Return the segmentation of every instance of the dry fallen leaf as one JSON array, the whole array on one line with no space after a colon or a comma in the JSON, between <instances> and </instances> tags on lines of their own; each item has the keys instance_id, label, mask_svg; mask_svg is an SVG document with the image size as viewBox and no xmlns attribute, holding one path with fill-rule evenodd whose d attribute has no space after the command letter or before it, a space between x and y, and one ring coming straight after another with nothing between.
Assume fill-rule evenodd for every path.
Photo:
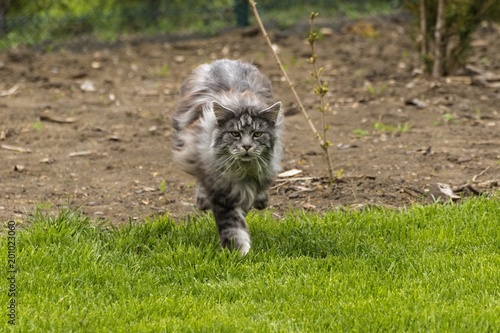
<instances>
[{"instance_id":1,"label":"dry fallen leaf","mask_svg":"<svg viewBox=\"0 0 500 333\"><path fill-rule=\"evenodd\" d=\"M452 190L450 185L442 183L437 183L439 190L444 194L453 199L458 199L461 197L457 195L456 195L453 190Z\"/></svg>"},{"instance_id":2,"label":"dry fallen leaf","mask_svg":"<svg viewBox=\"0 0 500 333\"><path fill-rule=\"evenodd\" d=\"M342 150L352 148L357 148L357 145L353 144L349 144L339 143L335 146L339 149Z\"/></svg>"},{"instance_id":3,"label":"dry fallen leaf","mask_svg":"<svg viewBox=\"0 0 500 333\"><path fill-rule=\"evenodd\" d=\"M186 61L186 58L182 55L178 55L174 56L174 61L178 63L182 63Z\"/></svg>"},{"instance_id":4,"label":"dry fallen leaf","mask_svg":"<svg viewBox=\"0 0 500 333\"><path fill-rule=\"evenodd\" d=\"M446 79L446 83L451 84L463 84L468 85L472 84L472 78L469 76L448 76Z\"/></svg>"},{"instance_id":5,"label":"dry fallen leaf","mask_svg":"<svg viewBox=\"0 0 500 333\"><path fill-rule=\"evenodd\" d=\"M303 172L301 171L303 170L296 169L292 169L287 171L286 171L279 174L278 173L278 177L284 178L288 177L292 177L297 175Z\"/></svg>"},{"instance_id":6,"label":"dry fallen leaf","mask_svg":"<svg viewBox=\"0 0 500 333\"><path fill-rule=\"evenodd\" d=\"M423 156L427 156L431 154L432 154L432 146L430 146L426 148L417 149L417 153L418 152L422 153Z\"/></svg>"},{"instance_id":7,"label":"dry fallen leaf","mask_svg":"<svg viewBox=\"0 0 500 333\"><path fill-rule=\"evenodd\" d=\"M135 191L136 194L140 194L144 192L156 192L157 190L156 188L148 187L144 187Z\"/></svg>"},{"instance_id":8,"label":"dry fallen leaf","mask_svg":"<svg viewBox=\"0 0 500 333\"><path fill-rule=\"evenodd\" d=\"M334 30L331 28L326 27L322 27L321 29L320 27L319 33L324 36L332 36L334 34Z\"/></svg>"},{"instance_id":9,"label":"dry fallen leaf","mask_svg":"<svg viewBox=\"0 0 500 333\"><path fill-rule=\"evenodd\" d=\"M427 107L427 103L417 98L413 98L413 99L406 100L405 103L407 105L411 105L415 106L420 109L426 108Z\"/></svg>"},{"instance_id":10,"label":"dry fallen leaf","mask_svg":"<svg viewBox=\"0 0 500 333\"><path fill-rule=\"evenodd\" d=\"M108 140L113 141L120 141L121 139L119 136L115 135L110 135L108 138Z\"/></svg>"},{"instance_id":11,"label":"dry fallen leaf","mask_svg":"<svg viewBox=\"0 0 500 333\"><path fill-rule=\"evenodd\" d=\"M316 206L310 203L304 203L303 202L302 207L307 210L312 210L316 209Z\"/></svg>"},{"instance_id":12,"label":"dry fallen leaf","mask_svg":"<svg viewBox=\"0 0 500 333\"><path fill-rule=\"evenodd\" d=\"M298 185L297 187L296 185L296 189L301 192L309 192L313 191L313 189L303 186Z\"/></svg>"},{"instance_id":13,"label":"dry fallen leaf","mask_svg":"<svg viewBox=\"0 0 500 333\"><path fill-rule=\"evenodd\" d=\"M52 159L51 159L47 157L48 158L44 158L40 160L40 163L51 164L52 164L56 161Z\"/></svg>"},{"instance_id":14,"label":"dry fallen leaf","mask_svg":"<svg viewBox=\"0 0 500 333\"><path fill-rule=\"evenodd\" d=\"M87 92L92 92L96 91L96 89L95 85L92 81L88 80L86 80L80 85L80 89Z\"/></svg>"}]
</instances>

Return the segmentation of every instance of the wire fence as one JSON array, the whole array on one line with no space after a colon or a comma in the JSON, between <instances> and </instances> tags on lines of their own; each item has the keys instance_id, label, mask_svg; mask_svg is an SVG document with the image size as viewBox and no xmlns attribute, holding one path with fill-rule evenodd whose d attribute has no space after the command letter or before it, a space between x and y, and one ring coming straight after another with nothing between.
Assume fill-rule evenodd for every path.
<instances>
[{"instance_id":1,"label":"wire fence","mask_svg":"<svg viewBox=\"0 0 500 333\"><path fill-rule=\"evenodd\" d=\"M140 33L149 35L182 32L194 32L206 34L213 34L223 29L252 24L252 19L247 0L148 0L144 1L134 0L123 1L111 0L95 0L92 7L80 8L77 1L53 0L50 6L45 6L47 2L28 0L17 0L18 3L26 2L26 6L12 7L16 0L0 0L0 50L19 44L35 45L55 43L84 35L92 35L103 41L115 40L123 35ZM331 15L342 15L352 16L393 10L400 5L400 0L293 0L283 1L262 0L257 5L265 21L282 27L291 26L299 20L307 19L311 10Z\"/></svg>"}]
</instances>

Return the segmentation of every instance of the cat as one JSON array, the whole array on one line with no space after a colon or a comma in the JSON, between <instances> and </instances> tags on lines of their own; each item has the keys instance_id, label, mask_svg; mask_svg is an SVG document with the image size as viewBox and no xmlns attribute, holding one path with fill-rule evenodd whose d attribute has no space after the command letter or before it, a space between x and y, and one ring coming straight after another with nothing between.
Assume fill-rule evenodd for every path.
<instances>
[{"instance_id":1,"label":"cat","mask_svg":"<svg viewBox=\"0 0 500 333\"><path fill-rule=\"evenodd\" d=\"M254 65L236 60L220 59L211 63L198 66L180 87L180 97L172 121L175 130L172 149L174 160L189 174L196 178L196 202L199 209L213 211L219 234L221 246L238 251L244 256L249 252L251 241L245 217L251 208L264 209L268 202L268 190L280 168L280 161L282 153L281 136L284 119L281 102L275 102L270 80L259 71Z\"/></svg>"}]
</instances>

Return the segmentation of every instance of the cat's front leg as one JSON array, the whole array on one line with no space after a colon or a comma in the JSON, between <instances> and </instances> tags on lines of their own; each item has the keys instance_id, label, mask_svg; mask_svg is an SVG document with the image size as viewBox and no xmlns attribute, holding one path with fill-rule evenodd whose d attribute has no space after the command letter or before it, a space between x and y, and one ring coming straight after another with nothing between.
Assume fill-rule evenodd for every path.
<instances>
[{"instance_id":1,"label":"cat's front leg","mask_svg":"<svg viewBox=\"0 0 500 333\"><path fill-rule=\"evenodd\" d=\"M215 219L218 229L220 238L221 246L225 247L231 250L239 250L242 255L246 255L250 249L250 237L243 210L237 207L226 207L215 204L213 204L213 208Z\"/></svg>"},{"instance_id":2,"label":"cat's front leg","mask_svg":"<svg viewBox=\"0 0 500 333\"><path fill-rule=\"evenodd\" d=\"M269 196L267 191L264 191L260 193L256 196L253 206L255 208L260 210L265 209L268 205Z\"/></svg>"},{"instance_id":3,"label":"cat's front leg","mask_svg":"<svg viewBox=\"0 0 500 333\"><path fill-rule=\"evenodd\" d=\"M200 210L209 210L211 207L210 201L207 198L205 190L199 182L197 182L196 187L196 200L197 208Z\"/></svg>"}]
</instances>

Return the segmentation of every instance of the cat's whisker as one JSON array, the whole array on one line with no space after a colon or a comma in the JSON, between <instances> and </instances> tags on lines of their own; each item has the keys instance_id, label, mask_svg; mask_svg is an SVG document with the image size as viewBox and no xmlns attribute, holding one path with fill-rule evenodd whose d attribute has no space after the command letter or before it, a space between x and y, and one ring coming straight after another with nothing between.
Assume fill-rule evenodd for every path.
<instances>
[{"instance_id":1,"label":"cat's whisker","mask_svg":"<svg viewBox=\"0 0 500 333\"><path fill-rule=\"evenodd\" d=\"M223 157L215 159L214 161L209 164L210 169L212 169L212 167L216 166L216 168L211 172L214 173L220 171L224 168L224 172L228 172L228 161L231 166L234 162L235 156L233 155L224 155Z\"/></svg>"},{"instance_id":2,"label":"cat's whisker","mask_svg":"<svg viewBox=\"0 0 500 333\"><path fill-rule=\"evenodd\" d=\"M230 159L228 159L227 158L226 163L220 165L215 172L211 173L215 175L215 176L214 180L218 180L223 177L224 177L231 168L234 163L234 161ZM228 164L227 161L230 161Z\"/></svg>"},{"instance_id":3,"label":"cat's whisker","mask_svg":"<svg viewBox=\"0 0 500 333\"><path fill-rule=\"evenodd\" d=\"M216 166L215 170L214 170L215 172L219 171L227 166L227 162L231 160L232 156L228 156L223 159L218 159L211 163L210 166Z\"/></svg>"}]
</instances>

